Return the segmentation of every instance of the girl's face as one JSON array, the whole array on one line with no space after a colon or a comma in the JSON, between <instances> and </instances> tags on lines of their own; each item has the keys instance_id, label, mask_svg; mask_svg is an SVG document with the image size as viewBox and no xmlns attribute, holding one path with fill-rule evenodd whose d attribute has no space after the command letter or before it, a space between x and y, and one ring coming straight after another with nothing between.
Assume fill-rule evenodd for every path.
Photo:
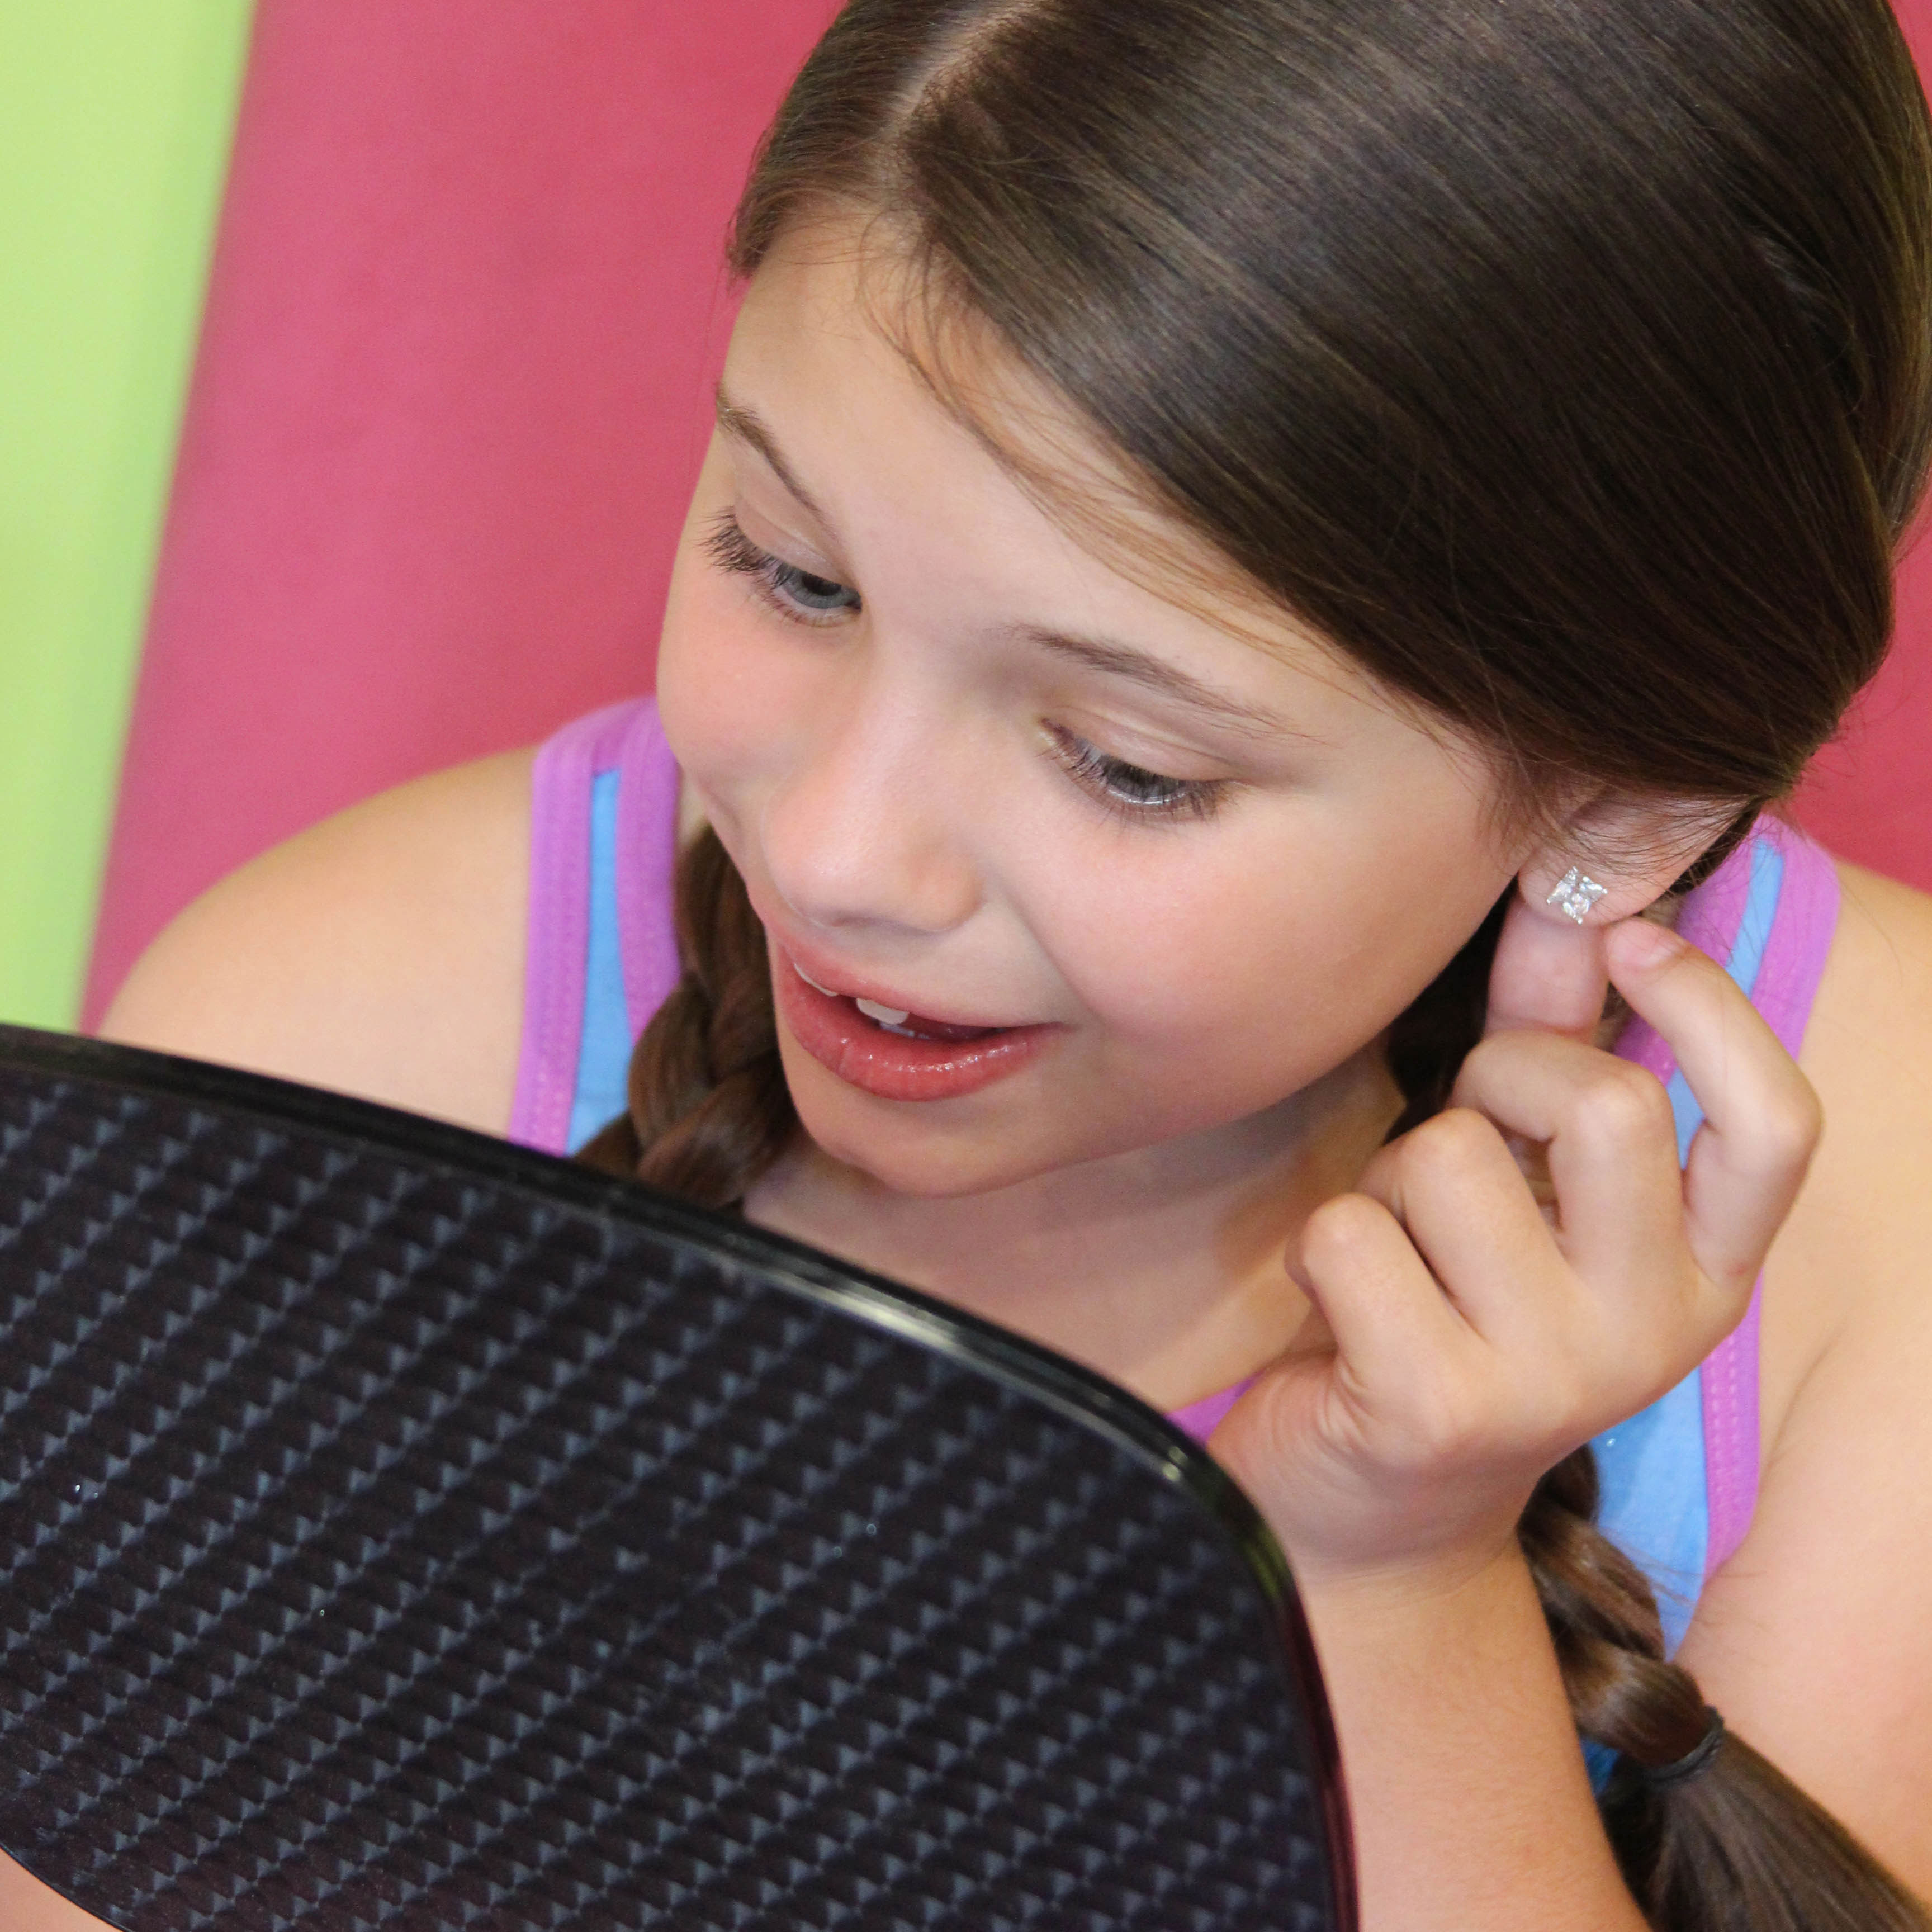
<instances>
[{"instance_id":1,"label":"girl's face","mask_svg":"<svg viewBox=\"0 0 1932 1932\"><path fill-rule=\"evenodd\" d=\"M802 1122L820 1149L900 1192L976 1193L1064 1166L1190 1137L1294 1132L1297 1094L1368 1047L1471 933L1516 869L1492 832L1490 776L1474 754L1405 719L1350 663L1281 614L1257 645L1252 610L1230 581L1223 628L1194 590L1160 596L1160 558L1191 554L1151 513L1135 580L1073 540L934 399L868 318L852 248L780 250L750 287L725 367L718 422L680 548L663 638L658 689L665 730L689 788L741 870L769 938L784 1069ZM1082 440L1064 421L1046 424L1063 451Z\"/></svg>"}]
</instances>

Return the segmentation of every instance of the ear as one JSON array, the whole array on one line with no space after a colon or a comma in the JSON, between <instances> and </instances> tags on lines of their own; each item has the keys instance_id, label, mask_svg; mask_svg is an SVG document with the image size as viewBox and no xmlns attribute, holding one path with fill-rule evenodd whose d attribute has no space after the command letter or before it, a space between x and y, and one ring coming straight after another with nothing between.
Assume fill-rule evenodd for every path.
<instances>
[{"instance_id":1,"label":"ear","mask_svg":"<svg viewBox=\"0 0 1932 1932\"><path fill-rule=\"evenodd\" d=\"M1518 872L1519 896L1534 914L1569 926L1601 928L1631 916L1653 904L1734 820L1742 805L1668 798L1633 799L1624 794L1600 793L1564 816L1526 856Z\"/></svg>"},{"instance_id":2,"label":"ear","mask_svg":"<svg viewBox=\"0 0 1932 1932\"><path fill-rule=\"evenodd\" d=\"M1528 856L1518 872L1518 890L1505 920L1492 971L1486 1033L1532 1027L1588 1039L1594 1034L1603 1010L1608 980L1603 935L1606 928L1653 904L1730 822L1738 808L1672 800L1631 800L1620 795L1600 794L1566 817Z\"/></svg>"}]
</instances>

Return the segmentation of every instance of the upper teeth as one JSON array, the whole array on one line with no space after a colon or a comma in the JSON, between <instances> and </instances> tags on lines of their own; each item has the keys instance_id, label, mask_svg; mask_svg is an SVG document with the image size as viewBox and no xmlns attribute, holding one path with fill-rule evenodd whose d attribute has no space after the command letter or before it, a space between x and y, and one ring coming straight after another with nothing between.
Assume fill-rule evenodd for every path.
<instances>
[{"instance_id":1,"label":"upper teeth","mask_svg":"<svg viewBox=\"0 0 1932 1932\"><path fill-rule=\"evenodd\" d=\"M892 1027L902 1026L909 1017L908 1010L898 1010L864 998L856 998L854 1002L860 1012L883 1025ZM830 998L843 997L814 979L794 960L792 963L800 979Z\"/></svg>"}]
</instances>

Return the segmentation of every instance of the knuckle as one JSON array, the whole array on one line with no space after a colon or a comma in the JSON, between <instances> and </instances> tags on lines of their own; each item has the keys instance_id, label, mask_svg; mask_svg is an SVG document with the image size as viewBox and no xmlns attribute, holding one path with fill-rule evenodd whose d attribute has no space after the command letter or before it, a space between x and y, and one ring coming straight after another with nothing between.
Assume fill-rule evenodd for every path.
<instances>
[{"instance_id":1,"label":"knuckle","mask_svg":"<svg viewBox=\"0 0 1932 1932\"><path fill-rule=\"evenodd\" d=\"M1479 1078L1486 1075L1492 1065L1501 1060L1505 1063L1520 1047L1520 1036L1509 1031L1490 1035L1472 1048L1463 1060L1461 1071L1464 1078Z\"/></svg>"},{"instance_id":2,"label":"knuckle","mask_svg":"<svg viewBox=\"0 0 1932 1932\"><path fill-rule=\"evenodd\" d=\"M1757 1126L1769 1154L1780 1162L1797 1163L1808 1161L1820 1140L1824 1126L1823 1109L1818 1096L1808 1082L1802 1082L1760 1110Z\"/></svg>"},{"instance_id":3,"label":"knuckle","mask_svg":"<svg viewBox=\"0 0 1932 1932\"><path fill-rule=\"evenodd\" d=\"M1444 1465L1464 1460L1482 1434L1482 1420L1464 1389L1446 1380L1432 1384L1415 1392L1397 1459L1408 1474L1439 1470Z\"/></svg>"},{"instance_id":4,"label":"knuckle","mask_svg":"<svg viewBox=\"0 0 1932 1932\"><path fill-rule=\"evenodd\" d=\"M1611 1060L1592 1071L1576 1102L1576 1123L1594 1138L1616 1147L1625 1147L1674 1134L1674 1116L1666 1089L1653 1075L1625 1061Z\"/></svg>"},{"instance_id":5,"label":"knuckle","mask_svg":"<svg viewBox=\"0 0 1932 1932\"><path fill-rule=\"evenodd\" d=\"M1491 1151L1498 1138L1495 1129L1483 1115L1468 1108L1451 1106L1414 1130L1405 1147L1405 1165L1420 1178L1453 1180L1463 1175Z\"/></svg>"},{"instance_id":6,"label":"knuckle","mask_svg":"<svg viewBox=\"0 0 1932 1932\"><path fill-rule=\"evenodd\" d=\"M1334 1196L1318 1206L1305 1220L1301 1238L1301 1250L1307 1262L1318 1269L1328 1264L1346 1262L1360 1255L1372 1240L1378 1228L1382 1211L1372 1199L1358 1192Z\"/></svg>"}]
</instances>

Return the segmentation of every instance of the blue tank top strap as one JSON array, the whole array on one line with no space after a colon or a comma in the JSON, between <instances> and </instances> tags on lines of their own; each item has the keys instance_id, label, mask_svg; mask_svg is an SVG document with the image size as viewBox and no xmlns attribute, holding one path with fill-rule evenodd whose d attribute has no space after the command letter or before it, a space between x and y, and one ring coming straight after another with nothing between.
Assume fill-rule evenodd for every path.
<instances>
[{"instance_id":1,"label":"blue tank top strap","mask_svg":"<svg viewBox=\"0 0 1932 1932\"><path fill-rule=\"evenodd\" d=\"M532 774L530 909L526 952L524 1021L509 1137L550 1153L572 1152L624 1108L632 1045L679 976L672 907L678 776L650 698L615 705L567 725L538 750Z\"/></svg>"},{"instance_id":2,"label":"blue tank top strap","mask_svg":"<svg viewBox=\"0 0 1932 1932\"><path fill-rule=\"evenodd\" d=\"M598 772L592 781L590 814L590 887L584 1010L567 1144L573 1153L627 1107L628 1070L634 1041L626 992L625 966L618 910L616 849L620 775L615 769Z\"/></svg>"},{"instance_id":3,"label":"blue tank top strap","mask_svg":"<svg viewBox=\"0 0 1932 1932\"><path fill-rule=\"evenodd\" d=\"M1598 1437L1594 1444L1602 1491L1598 1525L1646 1570L1657 1596L1668 1653L1673 1654L1687 1630L1708 1568L1710 1520L1701 1367L1650 1407ZM1784 874L1784 857L1771 838L1754 836L1731 862L1749 867L1742 910L1724 965L1746 995L1752 994L1777 916ZM1666 1083L1677 1130L1680 1160L1685 1160L1704 1114L1680 1070Z\"/></svg>"}]
</instances>

